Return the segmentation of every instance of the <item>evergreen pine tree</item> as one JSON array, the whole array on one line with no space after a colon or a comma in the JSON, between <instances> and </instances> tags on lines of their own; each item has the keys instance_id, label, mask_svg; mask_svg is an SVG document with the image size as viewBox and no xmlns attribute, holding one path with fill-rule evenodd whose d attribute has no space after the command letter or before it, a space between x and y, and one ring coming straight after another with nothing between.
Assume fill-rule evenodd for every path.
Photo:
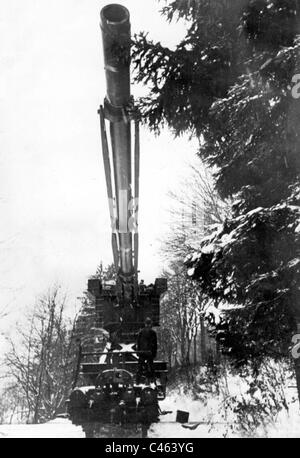
<instances>
[{"instance_id":1,"label":"evergreen pine tree","mask_svg":"<svg viewBox=\"0 0 300 458\"><path fill-rule=\"evenodd\" d=\"M215 169L216 187L222 198L233 198L232 216L211 235L200 242L199 251L190 255L185 261L191 278L199 280L199 286L219 305L226 302L233 306L226 314L226 324L217 330L223 346L240 364L251 359L257 361L265 355L276 357L287 353L292 331L300 317L299 276L299 162L300 158L298 124L300 117L300 101L292 96L292 77L300 72L299 6L297 0L225 0L221 1L197 0L185 1L175 0L161 10L169 21L180 18L186 19L190 25L183 40L174 51L153 42L143 33L136 37L133 55L137 81L149 84L149 94L138 102L142 118L156 132L165 124L177 135L187 132L199 138L199 155L204 162Z\"/></svg>"}]
</instances>

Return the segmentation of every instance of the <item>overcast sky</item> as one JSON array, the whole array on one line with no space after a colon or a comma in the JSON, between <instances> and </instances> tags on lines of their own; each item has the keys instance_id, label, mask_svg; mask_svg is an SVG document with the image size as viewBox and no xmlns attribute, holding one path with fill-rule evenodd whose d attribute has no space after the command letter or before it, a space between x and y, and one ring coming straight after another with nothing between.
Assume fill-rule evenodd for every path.
<instances>
[{"instance_id":1,"label":"overcast sky","mask_svg":"<svg viewBox=\"0 0 300 458\"><path fill-rule=\"evenodd\" d=\"M0 249L0 267L1 307L8 303L14 313L32 302L37 294L41 293L55 282L59 282L67 291L72 302L85 289L88 276L93 274L101 258L105 264L112 261L109 216L101 154L99 124L97 110L105 94L104 76L99 21L100 9L110 2L91 0L1 0L0 11L1 70L0 75L0 168L1 172L0 193L1 222ZM151 283L159 273L165 262L158 257L161 236L166 228L168 203L166 196L169 189L174 189L179 178L183 176L186 165L195 155L196 146L185 139L174 140L168 131L156 138L146 130L141 131L141 188L139 220L140 240L140 277ZM160 4L155 0L126 0L118 2L128 7L131 15L132 32L149 31L150 37L172 47L184 36L185 27L181 22L170 26L159 14Z\"/></svg>"}]
</instances>

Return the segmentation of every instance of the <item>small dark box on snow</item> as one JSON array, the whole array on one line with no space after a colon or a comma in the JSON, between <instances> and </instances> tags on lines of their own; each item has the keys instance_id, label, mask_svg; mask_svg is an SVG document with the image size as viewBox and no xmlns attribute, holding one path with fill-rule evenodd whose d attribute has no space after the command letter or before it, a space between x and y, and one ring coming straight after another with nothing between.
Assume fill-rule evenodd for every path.
<instances>
[{"instance_id":1,"label":"small dark box on snow","mask_svg":"<svg viewBox=\"0 0 300 458\"><path fill-rule=\"evenodd\" d=\"M183 423L187 423L189 419L189 412L178 410L177 411L176 422Z\"/></svg>"}]
</instances>

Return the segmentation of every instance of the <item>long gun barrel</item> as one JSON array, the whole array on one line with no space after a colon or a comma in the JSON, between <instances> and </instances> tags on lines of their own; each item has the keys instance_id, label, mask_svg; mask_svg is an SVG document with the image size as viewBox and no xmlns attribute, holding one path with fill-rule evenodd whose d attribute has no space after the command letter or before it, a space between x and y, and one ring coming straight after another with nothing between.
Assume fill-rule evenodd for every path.
<instances>
[{"instance_id":1,"label":"long gun barrel","mask_svg":"<svg viewBox=\"0 0 300 458\"><path fill-rule=\"evenodd\" d=\"M101 128L103 156L112 227L112 247L117 274L123 285L134 285L137 281L138 238L137 229L137 216L139 184L139 139L138 124L135 125L135 144L134 165L132 164L131 149L131 124L127 110L131 102L130 87L130 30L129 11L124 7L117 4L111 4L104 7L100 12L106 82L106 95L103 106L99 109ZM106 128L107 120L109 124L109 129L111 144L111 154L109 150ZM131 181L134 174L134 189Z\"/></svg>"},{"instance_id":2,"label":"long gun barrel","mask_svg":"<svg viewBox=\"0 0 300 458\"><path fill-rule=\"evenodd\" d=\"M89 278L88 283L88 292L94 297L95 328L99 333L99 341L91 343L91 336L89 332L81 340L72 391L68 403L68 412L73 423L82 427L88 437L102 437L103 431L113 433L114 429L108 429L109 425L126 426L132 425L135 433L141 425L144 433L152 422L157 422L160 412L158 401L165 398L166 388L167 364L163 361L153 361L151 374L140 374L137 358L145 353L134 349L139 331L147 316L151 317L154 327L159 325L159 303L161 294L166 290L166 280L158 277L154 283L147 286L142 282L138 285L138 242L137 221L139 190L139 128L138 121L134 120L134 154L132 159L131 146L132 103L130 93L130 26L128 10L121 5L112 4L104 7L101 12L101 26L103 41L105 74L106 78L106 96L99 110L103 158L112 227L112 245L117 277L117 284L105 282L98 278ZM109 333L109 339L104 348L104 330ZM155 389L147 382L150 375L155 381ZM86 331L85 315L81 315L84 332ZM140 376L145 380L135 380ZM77 383L79 375L81 384Z\"/></svg>"}]
</instances>

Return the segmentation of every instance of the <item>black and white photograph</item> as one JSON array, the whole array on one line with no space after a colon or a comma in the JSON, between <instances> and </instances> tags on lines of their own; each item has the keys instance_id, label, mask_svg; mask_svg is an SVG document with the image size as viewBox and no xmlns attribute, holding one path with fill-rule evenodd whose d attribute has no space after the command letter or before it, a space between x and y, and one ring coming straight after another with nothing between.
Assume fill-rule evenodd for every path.
<instances>
[{"instance_id":1,"label":"black and white photograph","mask_svg":"<svg viewBox=\"0 0 300 458\"><path fill-rule=\"evenodd\" d=\"M0 438L66 438L97 439L105 455L141 456L146 453L198 455L200 439L300 438L300 0L115 0L0 0L0 429Z\"/></svg>"}]
</instances>

